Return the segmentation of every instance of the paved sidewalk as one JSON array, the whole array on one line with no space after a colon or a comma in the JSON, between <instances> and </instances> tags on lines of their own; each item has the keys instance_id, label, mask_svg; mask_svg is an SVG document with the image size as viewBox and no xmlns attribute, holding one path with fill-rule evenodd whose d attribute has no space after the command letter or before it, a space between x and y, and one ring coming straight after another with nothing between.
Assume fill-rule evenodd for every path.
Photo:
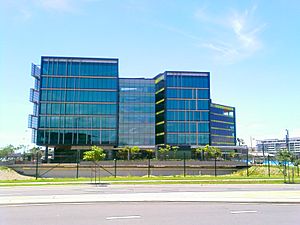
<instances>
[{"instance_id":1,"label":"paved sidewalk","mask_svg":"<svg viewBox=\"0 0 300 225\"><path fill-rule=\"evenodd\" d=\"M172 183L183 182L213 182L237 182L242 181L240 182L253 181L279 181L284 179L280 178L266 178L268 179L262 178L254 178L244 179L246 178L240 179L226 179L226 178L221 180L219 179L202 179L196 180L198 179L184 179L176 180L172 179L168 180L169 179L163 180L116 180L118 181L108 180L110 181L101 180L102 185L103 184L109 184L128 183L151 183L168 182ZM14 185L57 185L62 184L60 185L69 184L94 184L94 181L58 181L52 182L50 179L49 181L35 182L17 182L13 183L11 182L1 182L0 184L0 188L1 186Z\"/></svg>"},{"instance_id":2,"label":"paved sidewalk","mask_svg":"<svg viewBox=\"0 0 300 225\"><path fill-rule=\"evenodd\" d=\"M296 203L300 204L300 191L232 191L228 192L177 192L155 193L135 193L113 194L107 194L103 193L95 194L73 195L58 195L24 196L0 196L0 205L15 204L30 204L53 203L70 203L115 202L143 202L147 201L158 202L238 202L273 203Z\"/></svg>"}]
</instances>

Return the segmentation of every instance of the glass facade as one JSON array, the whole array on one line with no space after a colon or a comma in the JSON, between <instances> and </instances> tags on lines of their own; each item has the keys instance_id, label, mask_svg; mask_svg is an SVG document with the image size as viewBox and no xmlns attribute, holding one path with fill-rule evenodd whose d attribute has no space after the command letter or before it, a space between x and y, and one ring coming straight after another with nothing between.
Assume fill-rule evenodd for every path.
<instances>
[{"instance_id":1,"label":"glass facade","mask_svg":"<svg viewBox=\"0 0 300 225\"><path fill-rule=\"evenodd\" d=\"M216 146L232 146L236 145L236 135L235 114L235 109L234 107L226 106L218 104L213 104L212 102L210 111L211 127L211 145Z\"/></svg>"},{"instance_id":2,"label":"glass facade","mask_svg":"<svg viewBox=\"0 0 300 225\"><path fill-rule=\"evenodd\" d=\"M155 85L153 79L147 79L121 78L119 81L119 146L150 146L154 147L155 143Z\"/></svg>"},{"instance_id":3,"label":"glass facade","mask_svg":"<svg viewBox=\"0 0 300 225\"><path fill-rule=\"evenodd\" d=\"M77 149L89 149L81 146L100 145L113 147L122 146L136 146L153 148L157 145L190 146L203 146L208 144L214 146L232 146L236 144L235 108L211 103L210 88L210 72L167 71L158 75L154 79L136 78L119 78L118 69L118 59L85 58L69 57L46 57L41 58L41 66L32 65L32 75L35 79L35 87L31 90L30 101L34 103L34 112L29 118L29 127L34 130L34 141L37 145L55 147L62 149L69 149L73 146Z\"/></svg>"},{"instance_id":4,"label":"glass facade","mask_svg":"<svg viewBox=\"0 0 300 225\"><path fill-rule=\"evenodd\" d=\"M37 142L38 145L47 145L51 146L64 145L117 145L117 124L118 112L117 108L118 96L118 59L112 59L67 58L61 57L42 57L41 66L41 80L38 123Z\"/></svg>"},{"instance_id":5,"label":"glass facade","mask_svg":"<svg viewBox=\"0 0 300 225\"><path fill-rule=\"evenodd\" d=\"M210 84L209 73L201 72L166 72L155 77L156 88L156 144L159 145L163 144L178 145L205 145L210 143L210 125L209 121L210 99Z\"/></svg>"}]
</instances>

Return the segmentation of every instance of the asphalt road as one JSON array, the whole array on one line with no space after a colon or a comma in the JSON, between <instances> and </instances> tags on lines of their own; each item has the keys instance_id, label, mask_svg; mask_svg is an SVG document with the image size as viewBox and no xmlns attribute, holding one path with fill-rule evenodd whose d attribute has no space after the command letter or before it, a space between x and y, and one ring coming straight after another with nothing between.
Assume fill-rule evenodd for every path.
<instances>
[{"instance_id":1,"label":"asphalt road","mask_svg":"<svg viewBox=\"0 0 300 225\"><path fill-rule=\"evenodd\" d=\"M153 202L127 203L107 202L99 203L38 204L0 205L0 225L7 225L78 225L132 225L136 224L143 225L204 225L239 225L243 224L260 225L265 225L269 224L276 225L284 225L299 224L299 220L300 204L259 204L239 203L209 203L199 202L193 203L179 202L162 202L164 203Z\"/></svg>"}]
</instances>

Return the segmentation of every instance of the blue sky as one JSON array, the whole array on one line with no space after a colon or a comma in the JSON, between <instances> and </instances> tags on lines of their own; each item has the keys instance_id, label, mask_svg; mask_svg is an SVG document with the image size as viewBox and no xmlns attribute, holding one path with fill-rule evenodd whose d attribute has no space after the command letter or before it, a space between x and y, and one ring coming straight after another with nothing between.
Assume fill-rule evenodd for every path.
<instances>
[{"instance_id":1,"label":"blue sky","mask_svg":"<svg viewBox=\"0 0 300 225\"><path fill-rule=\"evenodd\" d=\"M269 138L284 138L286 128L290 130L290 136L300 136L300 78L299 74L300 54L300 1L295 0L253 1L229 1L123 0L113 0L109 1L99 0L0 0L1 7L0 16L1 33L0 46L1 101L0 146L11 144L29 144L31 132L27 127L27 117L32 111L32 105L29 101L29 90L33 85L34 81L30 74L30 62L39 63L41 55L67 56L111 57L120 58L120 77L151 77L166 70L211 71L211 91L213 102L235 106L237 113L237 135L250 144L250 136L256 139Z\"/></svg>"}]
</instances>

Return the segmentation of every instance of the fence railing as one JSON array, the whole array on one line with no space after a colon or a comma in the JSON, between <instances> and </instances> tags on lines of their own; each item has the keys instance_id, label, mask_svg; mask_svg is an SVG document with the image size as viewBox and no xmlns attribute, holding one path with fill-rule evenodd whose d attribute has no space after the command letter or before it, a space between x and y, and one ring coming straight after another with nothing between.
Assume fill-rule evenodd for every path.
<instances>
[{"instance_id":1,"label":"fence railing","mask_svg":"<svg viewBox=\"0 0 300 225\"><path fill-rule=\"evenodd\" d=\"M31 161L21 161L13 163L10 161L8 165L24 175L34 176L37 180L38 178L59 177L71 177L75 178L84 177L91 177L91 179L96 180L100 177L107 176L117 177L118 176L144 176L148 177L153 176L171 176L180 175L184 176L191 175L213 175L215 176L229 174L243 169L247 172L245 176L257 176L259 168L257 165L261 165L267 168L267 173L268 177L272 177L272 168L277 168L281 173L276 175L282 175L286 183L294 183L296 175L299 178L299 167L287 162L283 164L277 161L276 157L267 156L262 158L254 158L243 155L227 160L221 158L217 159L213 158L208 160L186 159L161 160L153 159L127 160L120 160L116 159L112 160L105 160L94 163L80 160L80 156L78 155L75 163L71 163L63 160L57 160L60 162L54 163L45 163L37 156ZM64 156L61 159L68 157ZM251 166L256 165L256 167Z\"/></svg>"}]
</instances>

